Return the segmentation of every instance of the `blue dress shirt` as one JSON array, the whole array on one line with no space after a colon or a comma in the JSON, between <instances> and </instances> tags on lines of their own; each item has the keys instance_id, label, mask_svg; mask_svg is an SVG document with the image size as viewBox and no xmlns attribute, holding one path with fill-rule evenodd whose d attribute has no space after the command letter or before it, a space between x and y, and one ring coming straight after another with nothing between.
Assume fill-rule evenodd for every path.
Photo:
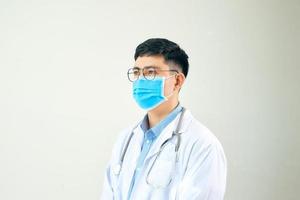
<instances>
[{"instance_id":1,"label":"blue dress shirt","mask_svg":"<svg viewBox=\"0 0 300 200\"><path fill-rule=\"evenodd\" d=\"M167 125L176 118L177 115L181 112L182 108L182 105L181 107L179 103L176 108L175 108L161 121L156 125L150 129L149 130L148 116L146 115L143 120L140 126L144 133L144 138L141 150L141 152L138 159L136 168L133 175L128 193L128 197L127 199L129 200L132 192L134 188L136 180L139 178L141 170L143 169L144 161L153 143Z\"/></svg>"}]
</instances>

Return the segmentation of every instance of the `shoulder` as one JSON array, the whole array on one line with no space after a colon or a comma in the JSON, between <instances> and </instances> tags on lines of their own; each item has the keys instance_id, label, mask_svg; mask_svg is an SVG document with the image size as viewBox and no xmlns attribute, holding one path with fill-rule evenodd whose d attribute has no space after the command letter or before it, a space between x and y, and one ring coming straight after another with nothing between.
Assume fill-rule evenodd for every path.
<instances>
[{"instance_id":1,"label":"shoulder","mask_svg":"<svg viewBox=\"0 0 300 200\"><path fill-rule=\"evenodd\" d=\"M222 170L222 173L226 174L226 170L227 160L222 146L220 142L216 136L204 125L192 116L192 115L189 111L188 114L189 122L182 134L182 145L181 149L182 157L184 165L184 170L186 167L190 167L194 165L199 166L205 163L205 165L212 167L213 164L215 168Z\"/></svg>"},{"instance_id":2,"label":"shoulder","mask_svg":"<svg viewBox=\"0 0 300 200\"><path fill-rule=\"evenodd\" d=\"M114 154L119 154L124 146L125 146L125 144L129 139L129 138L133 131L139 124L139 122L135 122L137 123L133 124L128 127L124 129L119 132L116 140L114 144L113 150Z\"/></svg>"},{"instance_id":3,"label":"shoulder","mask_svg":"<svg viewBox=\"0 0 300 200\"><path fill-rule=\"evenodd\" d=\"M189 110L187 113L187 117L189 120L189 122L185 128L182 138L186 143L189 146L196 148L204 150L204 149L209 150L207 149L215 148L219 149L223 152L223 148L220 142L216 136L212 133L212 131L195 118Z\"/></svg>"},{"instance_id":4,"label":"shoulder","mask_svg":"<svg viewBox=\"0 0 300 200\"><path fill-rule=\"evenodd\" d=\"M129 126L129 127L122 129L118 134L117 139L115 143L115 146L123 146L123 142L124 144L126 140L130 135L134 127L133 126Z\"/></svg>"}]
</instances>

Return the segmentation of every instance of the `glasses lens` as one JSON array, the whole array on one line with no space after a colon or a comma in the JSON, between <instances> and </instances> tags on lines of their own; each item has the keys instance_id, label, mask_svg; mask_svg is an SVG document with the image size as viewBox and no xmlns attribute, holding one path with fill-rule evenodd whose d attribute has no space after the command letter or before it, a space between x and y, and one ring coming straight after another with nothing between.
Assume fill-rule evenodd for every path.
<instances>
[{"instance_id":1,"label":"glasses lens","mask_svg":"<svg viewBox=\"0 0 300 200\"><path fill-rule=\"evenodd\" d=\"M152 80L154 79L157 73L155 68L144 68L143 70L143 74L145 78L145 79Z\"/></svg>"},{"instance_id":2,"label":"glasses lens","mask_svg":"<svg viewBox=\"0 0 300 200\"><path fill-rule=\"evenodd\" d=\"M132 69L129 69L127 74L128 76L129 81L133 81L132 82L138 79L139 75L140 74L139 69L135 68L130 68Z\"/></svg>"}]
</instances>

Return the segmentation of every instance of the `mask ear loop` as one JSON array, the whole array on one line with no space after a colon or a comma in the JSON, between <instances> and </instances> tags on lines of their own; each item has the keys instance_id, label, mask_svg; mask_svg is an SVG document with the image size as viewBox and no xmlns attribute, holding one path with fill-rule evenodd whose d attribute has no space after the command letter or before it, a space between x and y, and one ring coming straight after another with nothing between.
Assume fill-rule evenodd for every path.
<instances>
[{"instance_id":1,"label":"mask ear loop","mask_svg":"<svg viewBox=\"0 0 300 200\"><path fill-rule=\"evenodd\" d=\"M165 80L166 80L172 77L177 75L178 74L173 74L175 75L172 75L168 77L164 78L164 83L165 85ZM170 96L171 97L174 93L174 89L173 92L167 96L165 96L166 100L168 100ZM163 87L164 89L164 86Z\"/></svg>"},{"instance_id":2,"label":"mask ear loop","mask_svg":"<svg viewBox=\"0 0 300 200\"><path fill-rule=\"evenodd\" d=\"M165 101L167 101L170 96L173 95L174 91L171 95L165 96L164 93L165 80L170 78L175 75L172 75L168 77L158 77L162 80L161 89L161 95L160 93L161 97L165 98L163 99L165 100L161 102L153 107L146 109L147 113L150 109L151 110L156 107L163 103Z\"/></svg>"}]
</instances>

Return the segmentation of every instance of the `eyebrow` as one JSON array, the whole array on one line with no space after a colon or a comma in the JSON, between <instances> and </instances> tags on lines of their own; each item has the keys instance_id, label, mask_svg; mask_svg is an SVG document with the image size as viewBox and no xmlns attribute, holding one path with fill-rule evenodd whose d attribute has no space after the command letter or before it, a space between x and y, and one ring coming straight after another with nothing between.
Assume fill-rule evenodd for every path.
<instances>
[{"instance_id":1,"label":"eyebrow","mask_svg":"<svg viewBox=\"0 0 300 200\"><path fill-rule=\"evenodd\" d=\"M161 67L153 66L145 66L142 68L135 66L133 68L143 69L144 68L154 68L159 69Z\"/></svg>"}]
</instances>

